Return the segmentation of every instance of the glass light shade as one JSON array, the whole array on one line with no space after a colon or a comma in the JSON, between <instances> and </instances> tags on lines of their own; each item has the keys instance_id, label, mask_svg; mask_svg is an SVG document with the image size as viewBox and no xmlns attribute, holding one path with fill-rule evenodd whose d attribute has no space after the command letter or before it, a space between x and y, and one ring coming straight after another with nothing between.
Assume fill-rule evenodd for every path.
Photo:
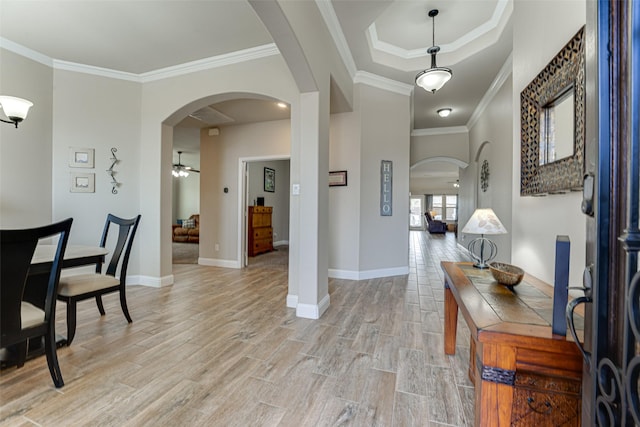
<instances>
[{"instance_id":1,"label":"glass light shade","mask_svg":"<svg viewBox=\"0 0 640 427\"><path fill-rule=\"evenodd\" d=\"M416 84L424 89L433 93L443 87L452 77L452 73L450 69L442 67L433 67L419 73L416 77Z\"/></svg>"},{"instance_id":2,"label":"glass light shade","mask_svg":"<svg viewBox=\"0 0 640 427\"><path fill-rule=\"evenodd\" d=\"M439 116L444 118L449 116L452 110L451 108L443 108L436 111Z\"/></svg>"},{"instance_id":3,"label":"glass light shade","mask_svg":"<svg viewBox=\"0 0 640 427\"><path fill-rule=\"evenodd\" d=\"M476 209L472 216L462 230L462 233L471 234L491 235L506 234L507 231L492 209L488 208L484 209Z\"/></svg>"},{"instance_id":4,"label":"glass light shade","mask_svg":"<svg viewBox=\"0 0 640 427\"><path fill-rule=\"evenodd\" d=\"M29 101L24 99L11 96L0 96L0 105L3 110L5 115L11 120L15 122L19 122L26 118L29 110L33 105L33 103Z\"/></svg>"}]
</instances>

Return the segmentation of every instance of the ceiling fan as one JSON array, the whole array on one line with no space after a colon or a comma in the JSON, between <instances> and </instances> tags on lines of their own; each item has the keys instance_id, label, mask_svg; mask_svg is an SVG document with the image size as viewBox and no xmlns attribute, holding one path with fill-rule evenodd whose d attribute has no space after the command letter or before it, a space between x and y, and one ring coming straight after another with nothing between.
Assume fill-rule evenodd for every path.
<instances>
[{"instance_id":1,"label":"ceiling fan","mask_svg":"<svg viewBox=\"0 0 640 427\"><path fill-rule=\"evenodd\" d=\"M192 167L184 165L181 162L181 157L182 151L178 151L179 159L177 164L173 164L172 175L175 177L187 177L189 174L189 172L193 172L200 173L200 171L192 168Z\"/></svg>"}]
</instances>

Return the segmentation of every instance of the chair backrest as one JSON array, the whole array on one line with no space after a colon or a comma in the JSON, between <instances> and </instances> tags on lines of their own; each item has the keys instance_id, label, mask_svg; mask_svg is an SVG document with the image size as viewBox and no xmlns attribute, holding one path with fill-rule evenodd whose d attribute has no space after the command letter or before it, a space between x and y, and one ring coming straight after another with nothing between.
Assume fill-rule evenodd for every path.
<instances>
[{"instance_id":1,"label":"chair backrest","mask_svg":"<svg viewBox=\"0 0 640 427\"><path fill-rule=\"evenodd\" d=\"M32 259L39 239L59 235L55 256L52 263L47 265L47 270L43 273L48 275L46 294L44 302L45 322L54 321L57 290L63 258L73 219L69 219L53 224L37 228L27 229L0 230L0 320L1 332L0 347L7 346L22 341L21 305Z\"/></svg>"},{"instance_id":2,"label":"chair backrest","mask_svg":"<svg viewBox=\"0 0 640 427\"><path fill-rule=\"evenodd\" d=\"M426 213L425 211L425 216L428 223L430 223L434 220L433 219L429 211L427 211Z\"/></svg>"},{"instance_id":3,"label":"chair backrest","mask_svg":"<svg viewBox=\"0 0 640 427\"><path fill-rule=\"evenodd\" d=\"M109 229L112 223L119 227L117 239L111 258L107 266L106 274L115 277L118 266L120 263L120 276L121 284L124 284L130 253L141 215L137 215L134 219L124 219L108 213L100 244L101 248L106 246ZM97 264L96 268L96 272L101 274L101 264Z\"/></svg>"}]
</instances>

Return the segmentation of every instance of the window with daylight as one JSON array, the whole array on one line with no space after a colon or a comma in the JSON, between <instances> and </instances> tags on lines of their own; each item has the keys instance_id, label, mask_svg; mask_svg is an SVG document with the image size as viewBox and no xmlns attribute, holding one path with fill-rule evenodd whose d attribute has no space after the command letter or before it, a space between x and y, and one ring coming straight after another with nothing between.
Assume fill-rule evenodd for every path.
<instances>
[{"instance_id":1,"label":"window with daylight","mask_svg":"<svg viewBox=\"0 0 640 427\"><path fill-rule=\"evenodd\" d=\"M453 221L457 221L457 209L458 195L429 195L432 199L432 204L430 208L433 218L437 220Z\"/></svg>"},{"instance_id":2,"label":"window with daylight","mask_svg":"<svg viewBox=\"0 0 640 427\"><path fill-rule=\"evenodd\" d=\"M433 199L432 212L433 219L440 220L442 220L443 216L442 214L443 212L443 196L441 195L433 195Z\"/></svg>"},{"instance_id":3,"label":"window with daylight","mask_svg":"<svg viewBox=\"0 0 640 427\"><path fill-rule=\"evenodd\" d=\"M445 213L446 211L445 219L449 221L457 221L457 195L446 195L446 208Z\"/></svg>"}]
</instances>

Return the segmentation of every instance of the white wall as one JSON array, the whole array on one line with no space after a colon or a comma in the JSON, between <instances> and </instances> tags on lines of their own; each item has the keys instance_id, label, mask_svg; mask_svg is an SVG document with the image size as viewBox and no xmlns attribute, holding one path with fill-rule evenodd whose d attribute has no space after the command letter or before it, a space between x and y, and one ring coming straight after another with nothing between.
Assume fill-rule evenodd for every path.
<instances>
[{"instance_id":1,"label":"white wall","mask_svg":"<svg viewBox=\"0 0 640 427\"><path fill-rule=\"evenodd\" d=\"M435 158L442 158L455 159L461 162L468 163L470 158L469 149L469 133L465 131L451 130L453 131L446 130L425 135L411 135L410 156L410 165L415 166ZM452 183L457 178L443 177L413 177L410 181L410 191L412 195L437 194L447 194L449 195L458 194L458 188L454 187Z\"/></svg>"},{"instance_id":2,"label":"white wall","mask_svg":"<svg viewBox=\"0 0 640 427\"><path fill-rule=\"evenodd\" d=\"M142 232L140 237L144 244L144 258L140 264L141 273L152 280L157 277L162 284L171 282L171 195L170 191L172 178L170 172L172 157L173 126L191 112L210 104L226 99L257 95L282 100L296 107L297 90L288 70L280 56L270 56L264 58L151 82L143 84L140 150L145 153L146 161L140 164L141 185L145 190L141 195L140 204L144 214L155 215L149 229ZM206 220L204 187L214 185L206 179L204 138L201 133L201 197L200 204L201 222L201 237L200 246L201 256L210 257L214 255L212 245L209 253L204 254L203 235L212 224ZM237 199L237 177L230 183L225 183L231 190L223 199L222 186L216 186L214 192L207 196L215 203L224 201L225 210L229 198ZM221 250L217 256L232 257ZM221 171L209 171L216 176L220 176ZM218 243L226 246L227 238ZM224 164L225 169L232 166Z\"/></svg>"},{"instance_id":3,"label":"white wall","mask_svg":"<svg viewBox=\"0 0 640 427\"><path fill-rule=\"evenodd\" d=\"M556 235L569 235L571 243L570 284L575 285L580 284L585 261L586 220L580 210L581 193L577 192L563 195L552 195L544 197L520 197L520 151L514 149L512 158L513 164L513 187L512 262L522 267L531 274L549 283L553 283ZM525 1L517 1L514 6L513 71L513 141L520 141L520 103L519 96L521 92L586 22L586 1L570 0L572 1L555 1L551 11L547 2Z\"/></svg>"},{"instance_id":4,"label":"white wall","mask_svg":"<svg viewBox=\"0 0 640 427\"><path fill-rule=\"evenodd\" d=\"M468 132L456 132L454 133L444 133L429 135L423 135L411 136L410 155L410 163L412 166L418 164L423 160L435 157L447 157L457 159L467 163L469 162L469 137Z\"/></svg>"},{"instance_id":5,"label":"white wall","mask_svg":"<svg viewBox=\"0 0 640 427\"><path fill-rule=\"evenodd\" d=\"M399 274L404 270L408 271L409 225L409 174L410 128L410 97L357 83L355 90L356 109L360 114L361 149L360 154L361 163L360 170L360 272L371 272L372 277L379 274L375 271L387 271L386 275ZM393 185L392 216L380 216L380 179L382 159L393 161Z\"/></svg>"},{"instance_id":6,"label":"white wall","mask_svg":"<svg viewBox=\"0 0 640 427\"><path fill-rule=\"evenodd\" d=\"M0 226L4 228L21 228L43 225L52 222L52 114L53 92L53 72L52 68L0 48L0 94L24 98L34 103L26 119L16 128L11 124L0 123ZM65 219L60 216L55 219ZM71 227L75 229L76 223Z\"/></svg>"},{"instance_id":7,"label":"white wall","mask_svg":"<svg viewBox=\"0 0 640 427\"><path fill-rule=\"evenodd\" d=\"M200 257L215 262L228 261L239 264L238 253L238 231L240 214L238 210L242 191L239 187L240 158L262 158L272 156L288 157L290 153L290 132L291 126L289 120L282 120L221 128L219 136L209 136L205 129L201 134L201 224ZM276 181L276 189L282 191L282 196L290 194L288 182ZM288 173L277 172L276 179L288 179ZM228 194L223 191L224 187L230 188ZM215 250L216 243L219 249ZM253 202L253 197L248 201Z\"/></svg>"},{"instance_id":8,"label":"white wall","mask_svg":"<svg viewBox=\"0 0 640 427\"><path fill-rule=\"evenodd\" d=\"M274 161L257 161L248 163L248 205L255 205L257 197L264 197L264 206L269 206L273 207L272 219L273 237L274 245L281 244L288 244L289 236L289 212L290 160L276 160ZM275 192L264 192L264 169L266 167L275 170Z\"/></svg>"},{"instance_id":9,"label":"white wall","mask_svg":"<svg viewBox=\"0 0 640 427\"><path fill-rule=\"evenodd\" d=\"M512 220L511 206L512 198L512 170L511 161L514 151L519 153L519 140L514 141L511 121L513 108L512 103L512 78L507 78L482 113L479 119L469 131L469 154L470 164L465 170L461 170L461 193L459 203L459 230L462 229L476 208L492 208L509 233L505 235L490 236L490 239L496 243L498 247L497 261L510 262L511 258ZM490 173L488 188L483 192L480 183L480 172L484 160L488 161ZM466 235L459 232L458 239L466 246L470 240L479 236L473 235Z\"/></svg>"},{"instance_id":10,"label":"white wall","mask_svg":"<svg viewBox=\"0 0 640 427\"><path fill-rule=\"evenodd\" d=\"M329 275L340 277L340 272L351 271L359 271L360 241L360 210L359 197L361 185L361 161L360 156L361 142L359 113L349 113L335 114L331 116L329 165L331 170L347 170L347 186L329 187Z\"/></svg>"},{"instance_id":11,"label":"white wall","mask_svg":"<svg viewBox=\"0 0 640 427\"><path fill-rule=\"evenodd\" d=\"M139 166L141 161L138 146L140 127L140 84L121 80L106 78L75 72L54 70L53 135L53 214L55 218L75 217L70 239L70 243L94 245L99 242L107 213L130 219L140 213L139 200L140 183ZM95 152L94 169L70 168L68 160L70 147L93 148ZM74 172L95 173L95 193L70 193L70 174ZM117 194L112 193L111 177L105 172L111 165L111 148L117 148L116 157L120 160L114 167L115 179L122 184L117 188ZM137 271L135 259L140 247L140 242L137 237L133 248L132 273ZM145 229L147 218L143 216L138 230Z\"/></svg>"}]
</instances>

